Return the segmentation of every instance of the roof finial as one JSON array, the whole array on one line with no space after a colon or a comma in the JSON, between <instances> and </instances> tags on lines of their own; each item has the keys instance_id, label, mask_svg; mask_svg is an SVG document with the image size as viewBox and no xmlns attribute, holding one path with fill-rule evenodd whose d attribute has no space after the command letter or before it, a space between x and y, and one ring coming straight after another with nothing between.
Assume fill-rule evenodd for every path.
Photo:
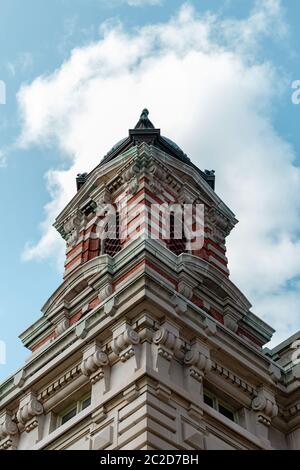
<instances>
[{"instance_id":1,"label":"roof finial","mask_svg":"<svg viewBox=\"0 0 300 470\"><path fill-rule=\"evenodd\" d=\"M154 129L154 126L148 117L149 113L148 109L145 108L142 112L139 120L136 126L135 125L135 129Z\"/></svg>"}]
</instances>

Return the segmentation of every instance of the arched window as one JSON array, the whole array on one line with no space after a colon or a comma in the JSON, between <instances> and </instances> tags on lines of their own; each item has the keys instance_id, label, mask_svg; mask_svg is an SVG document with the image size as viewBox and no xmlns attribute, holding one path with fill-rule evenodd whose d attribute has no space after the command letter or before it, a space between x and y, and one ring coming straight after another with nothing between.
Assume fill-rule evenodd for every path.
<instances>
[{"instance_id":1,"label":"arched window","mask_svg":"<svg viewBox=\"0 0 300 470\"><path fill-rule=\"evenodd\" d=\"M166 244L169 249L175 254L178 256L181 254L186 252L186 239L184 233L183 215L182 218L182 222L180 225L181 229L180 232L182 233L176 233L175 226L176 226L175 221L175 217L174 212L170 212L170 238L166 240Z\"/></svg>"},{"instance_id":2,"label":"arched window","mask_svg":"<svg viewBox=\"0 0 300 470\"><path fill-rule=\"evenodd\" d=\"M118 253L121 249L120 232L120 218L118 210L115 217L111 217L107 224L105 228L106 236L104 240L104 248L103 252L108 255L113 256Z\"/></svg>"}]
</instances>

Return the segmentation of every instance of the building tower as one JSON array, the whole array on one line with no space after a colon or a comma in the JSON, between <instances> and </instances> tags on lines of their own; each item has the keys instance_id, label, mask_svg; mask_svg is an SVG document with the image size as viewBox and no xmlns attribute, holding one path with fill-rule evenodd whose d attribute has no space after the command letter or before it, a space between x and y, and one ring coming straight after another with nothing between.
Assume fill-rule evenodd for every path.
<instances>
[{"instance_id":1,"label":"building tower","mask_svg":"<svg viewBox=\"0 0 300 470\"><path fill-rule=\"evenodd\" d=\"M300 338L299 333L272 350L262 348L270 340L274 330L250 311L250 303L229 278L225 246L226 238L237 222L235 216L214 191L215 176L213 171L200 171L174 142L162 135L149 119L148 111L144 110L136 126L125 139L116 144L92 172L77 176L77 193L57 218L55 226L66 242L66 258L63 282L44 305L41 317L21 335L21 341L32 352L24 367L0 385L0 449L188 449L300 449L300 398L299 387L300 369L295 358L295 341ZM183 208L192 207L190 230L195 229L199 221L194 210L196 206L202 208L204 215L196 243L187 235L185 218L182 230ZM161 213L171 207L166 219Z\"/></svg>"}]
</instances>

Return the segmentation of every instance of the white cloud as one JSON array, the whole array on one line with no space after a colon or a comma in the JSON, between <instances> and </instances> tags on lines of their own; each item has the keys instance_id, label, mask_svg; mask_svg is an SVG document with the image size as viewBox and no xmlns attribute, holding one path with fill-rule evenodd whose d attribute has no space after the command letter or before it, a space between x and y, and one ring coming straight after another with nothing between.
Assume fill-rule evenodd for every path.
<instances>
[{"instance_id":1,"label":"white cloud","mask_svg":"<svg viewBox=\"0 0 300 470\"><path fill-rule=\"evenodd\" d=\"M7 157L6 153L2 150L0 148L0 168L2 168L6 167L7 163Z\"/></svg>"},{"instance_id":2,"label":"white cloud","mask_svg":"<svg viewBox=\"0 0 300 470\"><path fill-rule=\"evenodd\" d=\"M142 108L146 106L151 110L151 120L182 147L200 168L215 168L217 177L217 191L237 215L240 222L229 238L228 253L233 279L250 298L254 305L254 311L275 326L290 314L290 319L278 335L291 333L298 328L295 302L297 289L289 284L290 280L300 275L300 241L298 237L300 204L299 194L300 172L294 163L295 157L292 149L276 132L272 124L272 107L283 81L277 74L271 63L254 60L263 35L272 36L275 27L284 36L286 30L282 17L279 0L268 0L257 3L249 18L242 21L219 20L210 13L199 18L191 6L186 5L167 23L145 26L131 35L118 26L102 28L103 38L85 47L74 49L66 62L51 75L38 77L33 83L22 87L18 97L23 120L23 131L19 142L25 146L55 142L65 160L69 161L69 170L51 169L46 176L51 200L47 206L40 242L25 250L26 259L45 258L61 252L62 242L51 227L55 217L74 193L76 173L91 170L115 142L126 135L127 129L135 124Z\"/></svg>"},{"instance_id":3,"label":"white cloud","mask_svg":"<svg viewBox=\"0 0 300 470\"><path fill-rule=\"evenodd\" d=\"M130 6L137 6L154 5L159 5L161 4L163 0L125 0L128 4Z\"/></svg>"},{"instance_id":4,"label":"white cloud","mask_svg":"<svg viewBox=\"0 0 300 470\"><path fill-rule=\"evenodd\" d=\"M131 7L132 7L155 6L163 4L164 0L101 0L103 4L110 7L111 8L119 6L123 4L126 4Z\"/></svg>"}]
</instances>

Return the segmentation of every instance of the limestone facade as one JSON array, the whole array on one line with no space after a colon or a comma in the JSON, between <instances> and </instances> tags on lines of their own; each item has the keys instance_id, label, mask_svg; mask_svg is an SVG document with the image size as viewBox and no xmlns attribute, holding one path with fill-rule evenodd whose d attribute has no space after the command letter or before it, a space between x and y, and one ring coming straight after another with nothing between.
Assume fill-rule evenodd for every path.
<instances>
[{"instance_id":1,"label":"limestone facade","mask_svg":"<svg viewBox=\"0 0 300 470\"><path fill-rule=\"evenodd\" d=\"M237 221L231 211L217 195L210 183L213 174L207 172L208 179L183 157L177 148L162 141L156 129L148 125L131 132L129 140L112 151L113 158L107 158L89 174L77 193L56 220L55 225L67 243L64 280L42 309L43 316L21 335L21 340L32 353L22 368L0 385L0 449L164 449L300 449L300 368L296 355L300 332L272 350L264 348L275 330L251 312L251 304L230 280L226 255L226 238ZM149 223L149 208L152 203L163 204L201 203L204 208L204 238L202 248L188 249L160 237L165 227L153 218ZM99 235L103 210L110 203L122 209L125 203L128 210L124 237L118 227L118 240L103 241ZM158 239L147 236L153 227Z\"/></svg>"}]
</instances>

